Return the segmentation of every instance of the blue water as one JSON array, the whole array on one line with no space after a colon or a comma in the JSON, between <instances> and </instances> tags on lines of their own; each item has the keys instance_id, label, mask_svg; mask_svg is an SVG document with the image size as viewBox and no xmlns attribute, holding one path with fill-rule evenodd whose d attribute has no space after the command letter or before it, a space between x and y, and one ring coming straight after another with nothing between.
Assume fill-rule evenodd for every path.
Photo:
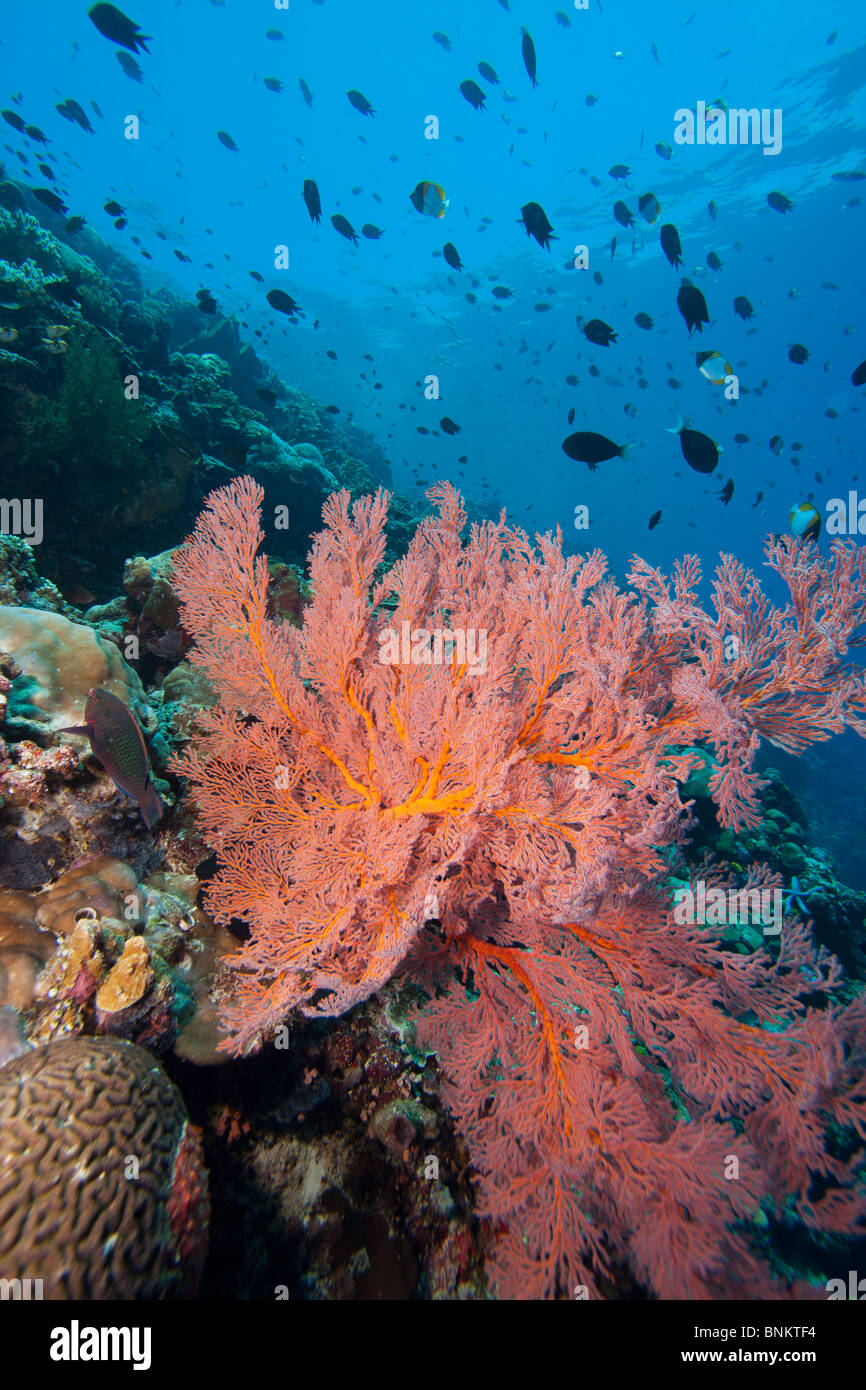
<instances>
[{"instance_id":1,"label":"blue water","mask_svg":"<svg viewBox=\"0 0 866 1390\"><path fill-rule=\"evenodd\" d=\"M185 299L205 285L280 376L354 416L385 448L396 484L422 498L414 480L447 477L534 529L561 526L571 546L602 546L620 576L635 549L664 568L687 548L711 561L724 548L757 568L767 531L787 531L790 505L811 498L823 514L829 499L862 486L863 396L849 378L864 356L863 249L866 181L835 182L833 172L866 170L866 8L850 0L821 5L761 0L596 3L584 11L544 3L450 0L413 6L378 0L292 0L289 10L247 0L156 0L124 7L150 40L139 84L129 78L78 0L6 0L3 28L4 105L20 90L22 111L45 130L68 207L136 261L148 287L164 286ZM758 146L674 146L674 111L718 98L734 106L783 110L783 150L771 157ZM560 444L573 428L597 431L632 449L593 472L564 456ZM681 414L725 449L710 478L691 471L671 433ZM743 394L731 403L696 370L695 351L716 348L732 363ZM682 273L706 296L711 323L690 339L675 304ZM423 178L442 184L451 202L442 221L418 215L408 195ZM520 208L530 200L542 204L558 238L545 251L519 226ZM575 323L578 314L610 323L619 340L607 349L590 346ZM669 267L657 240L664 222L677 225L685 254L681 273ZM350 246L329 223L336 212L385 234ZM266 305L269 288L282 288L300 303L306 317L292 325ZM93 137L60 118L54 105L72 96L92 115ZM521 58L521 26L527 26L537 50L538 85L533 89ZM308 177L320 187L324 220L314 227L300 195ZM470 77L486 92L486 110L473 111L458 89ZM638 196L651 190L663 209L654 226L638 214ZM838 767L864 767L862 744L848 735ZM102 204L113 197L127 208L128 227L116 232ZM364 92L377 114L364 118L346 99L350 87ZM733 296L747 295L756 311L750 326L733 315ZM636 216L630 231L616 224L611 208L621 197ZM766 204L769 191L781 190L795 205L784 217ZM456 245L465 269L452 272L440 254L446 240ZM445 414L462 426L456 437L428 434ZM142 120L139 141L123 139L123 121L131 112ZM812 354L804 367L789 363L787 349L798 341ZM590 531L574 531L574 508L589 505ZM570 266L577 243L590 248L589 270ZM425 401L421 383L434 372L442 398ZM274 247L289 247L289 270L274 270ZM716 495L730 477L735 491L727 508ZM501 84L480 77L478 61L493 65ZM425 139L425 119L438 117L439 139ZM634 325L639 310L656 320L651 333ZM625 183L608 176L617 162L632 170ZM223 148L216 131L229 132L239 152ZM669 162L654 151L659 140L674 147ZM492 286L507 286L514 297L497 301ZM300 77L313 93L312 109L302 100ZM710 250L724 263L717 273L706 266ZM432 39L434 30L449 36L451 52ZM285 84L278 94L265 88L267 75ZM662 522L650 533L647 519L661 507ZM785 442L778 457L768 447L776 434Z\"/></svg>"}]
</instances>

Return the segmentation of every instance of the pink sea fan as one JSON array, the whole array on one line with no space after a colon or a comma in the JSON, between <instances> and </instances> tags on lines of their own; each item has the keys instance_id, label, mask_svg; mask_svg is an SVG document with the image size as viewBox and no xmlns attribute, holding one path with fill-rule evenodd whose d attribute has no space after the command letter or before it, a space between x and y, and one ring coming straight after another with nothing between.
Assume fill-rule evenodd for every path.
<instances>
[{"instance_id":1,"label":"pink sea fan","mask_svg":"<svg viewBox=\"0 0 866 1390\"><path fill-rule=\"evenodd\" d=\"M355 502L343 491L328 499L310 557L311 596L299 629L269 622L257 485L244 478L213 494L175 569L185 626L220 699L176 767L187 776L220 864L207 903L221 919L244 918L251 938L233 958L226 1046L236 1053L257 1045L295 1008L311 1016L340 1013L378 990L401 968L427 991L418 1026L448 1075L447 1098L480 1174L479 1207L499 1233L489 1273L503 1297L611 1292L629 1275L657 1296L754 1296L774 1288L747 1235L760 1207L790 1197L802 1220L825 1230L854 1230L863 1213L853 1182L865 1137L864 1006L838 1004L839 969L797 923L747 957L723 948L718 928L676 924L665 890L665 847L684 840L689 822L678 789L706 743L716 755L711 787L723 825L754 824L758 816L753 758L762 737L796 751L848 724L864 733L864 679L841 663L866 613L863 559L853 548L835 544L829 561L801 542L772 542L767 559L791 588L791 605L774 609L751 573L726 556L717 573L712 614L698 605L699 562L688 556L669 581L636 558L626 593L609 580L600 552L564 558L559 536L528 537L504 521L474 525L464 545L462 499L448 483L430 490L436 512L420 524L404 557L383 573L387 493ZM844 1160L825 1143L831 1121L855 1136Z\"/></svg>"}]
</instances>

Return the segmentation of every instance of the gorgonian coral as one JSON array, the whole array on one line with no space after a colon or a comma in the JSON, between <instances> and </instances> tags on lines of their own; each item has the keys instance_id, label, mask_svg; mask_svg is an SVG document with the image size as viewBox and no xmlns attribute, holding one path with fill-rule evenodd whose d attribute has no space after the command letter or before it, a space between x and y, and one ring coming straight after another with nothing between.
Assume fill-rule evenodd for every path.
<instances>
[{"instance_id":1,"label":"gorgonian coral","mask_svg":"<svg viewBox=\"0 0 866 1390\"><path fill-rule=\"evenodd\" d=\"M232 961L233 994L224 1014L232 1051L256 1045L293 1011L337 1015L381 988L399 967L427 989L420 1025L449 1076L449 1101L482 1177L480 1205L499 1231L491 1275L505 1297L605 1291L623 1266L659 1296L755 1295L773 1287L748 1237L762 1201L783 1203L823 1231L853 1230L864 1209L852 1185L865 1137L864 1005L836 1003L840 969L795 920L749 956L722 947L720 927L678 924L663 895L664 848L684 838L688 817L678 792L698 739L713 746L717 765L710 784L725 825L755 822L757 781L750 764L762 735L796 751L849 724L863 732L864 682L843 660L866 611L863 554L837 543L828 562L810 544L772 542L767 560L791 588L792 604L774 609L749 571L725 557L717 573L713 613L698 604L698 561L682 561L671 584L637 560L626 592L607 579L601 553L563 558L559 536L528 537L504 521L473 526L464 545L462 500L449 484L430 491L437 513L420 524L404 558L381 574L388 495L350 502L346 491L330 497L309 559L312 595L299 630L267 619L267 562L259 556L261 489L245 478L214 494L175 569L185 623L220 701L178 766L188 777L221 866L207 897L220 918L243 917L252 936ZM831 1122L849 1138L831 1149L825 1137Z\"/></svg>"}]
</instances>

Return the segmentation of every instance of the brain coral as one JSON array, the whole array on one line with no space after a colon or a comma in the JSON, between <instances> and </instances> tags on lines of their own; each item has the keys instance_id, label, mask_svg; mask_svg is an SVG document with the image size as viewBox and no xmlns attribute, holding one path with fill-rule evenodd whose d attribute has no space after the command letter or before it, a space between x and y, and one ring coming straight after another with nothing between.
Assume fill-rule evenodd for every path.
<instances>
[{"instance_id":1,"label":"brain coral","mask_svg":"<svg viewBox=\"0 0 866 1390\"><path fill-rule=\"evenodd\" d=\"M27 720L53 730L82 723L87 692L94 685L103 686L128 704L147 732L156 725L156 716L147 702L138 674L128 665L115 645L103 639L89 626L71 621L58 613L22 607L0 609L0 649L14 657L24 675L13 684L9 697L9 720Z\"/></svg>"},{"instance_id":2,"label":"brain coral","mask_svg":"<svg viewBox=\"0 0 866 1390\"><path fill-rule=\"evenodd\" d=\"M206 1252L209 1206L206 1174L202 1161L199 1133L190 1126L180 1093L147 1051L120 1039L76 1038L42 1046L0 1065L0 1270L5 1279L42 1279L44 1298L93 1300L179 1298L195 1294Z\"/></svg>"}]
</instances>

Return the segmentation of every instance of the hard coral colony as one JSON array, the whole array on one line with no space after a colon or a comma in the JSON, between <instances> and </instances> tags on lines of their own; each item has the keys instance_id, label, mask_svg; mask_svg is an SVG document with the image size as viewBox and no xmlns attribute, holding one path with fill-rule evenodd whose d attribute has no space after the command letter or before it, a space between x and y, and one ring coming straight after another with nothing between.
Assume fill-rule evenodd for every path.
<instances>
[{"instance_id":1,"label":"hard coral colony","mask_svg":"<svg viewBox=\"0 0 866 1390\"><path fill-rule=\"evenodd\" d=\"M230 962L234 992L224 1011L232 1053L255 1051L295 1009L310 1017L339 1015L405 972L421 989L417 1027L448 1073L448 1101L482 1179L480 1211L496 1224L490 1278L504 1298L611 1291L624 1267L647 1292L663 1297L769 1296L777 1285L759 1250L760 1222L786 1211L819 1230L854 1231L865 1212L856 1177L863 1150L829 1143L831 1126L864 1138L866 1015L862 998L842 1004L839 966L796 919L747 956L725 950L719 929L677 923L665 892L666 848L684 841L690 820L677 790L696 763L699 740L716 755L709 787L725 827L756 825L759 779L751 767L761 737L795 753L847 726L864 733L865 679L838 660L866 618L863 552L836 542L829 560L789 539L770 542L766 559L790 590L791 604L775 609L745 567L724 556L715 577L713 612L698 605L698 560L680 561L671 581L636 558L626 593L608 579L600 552L565 559L558 538L540 536L536 546L504 521L474 525L464 545L461 497L446 483L428 493L437 513L420 524L403 558L381 575L388 497L331 496L310 556L312 596L301 629L279 628L267 618L267 562L258 554L262 489L244 478L213 494L174 570L185 625L197 642L192 657L214 684L219 701L175 768L188 778L221 866L207 893L218 919L244 919L251 939ZM487 665L382 662L389 632L432 630L486 630Z\"/></svg>"}]
</instances>

